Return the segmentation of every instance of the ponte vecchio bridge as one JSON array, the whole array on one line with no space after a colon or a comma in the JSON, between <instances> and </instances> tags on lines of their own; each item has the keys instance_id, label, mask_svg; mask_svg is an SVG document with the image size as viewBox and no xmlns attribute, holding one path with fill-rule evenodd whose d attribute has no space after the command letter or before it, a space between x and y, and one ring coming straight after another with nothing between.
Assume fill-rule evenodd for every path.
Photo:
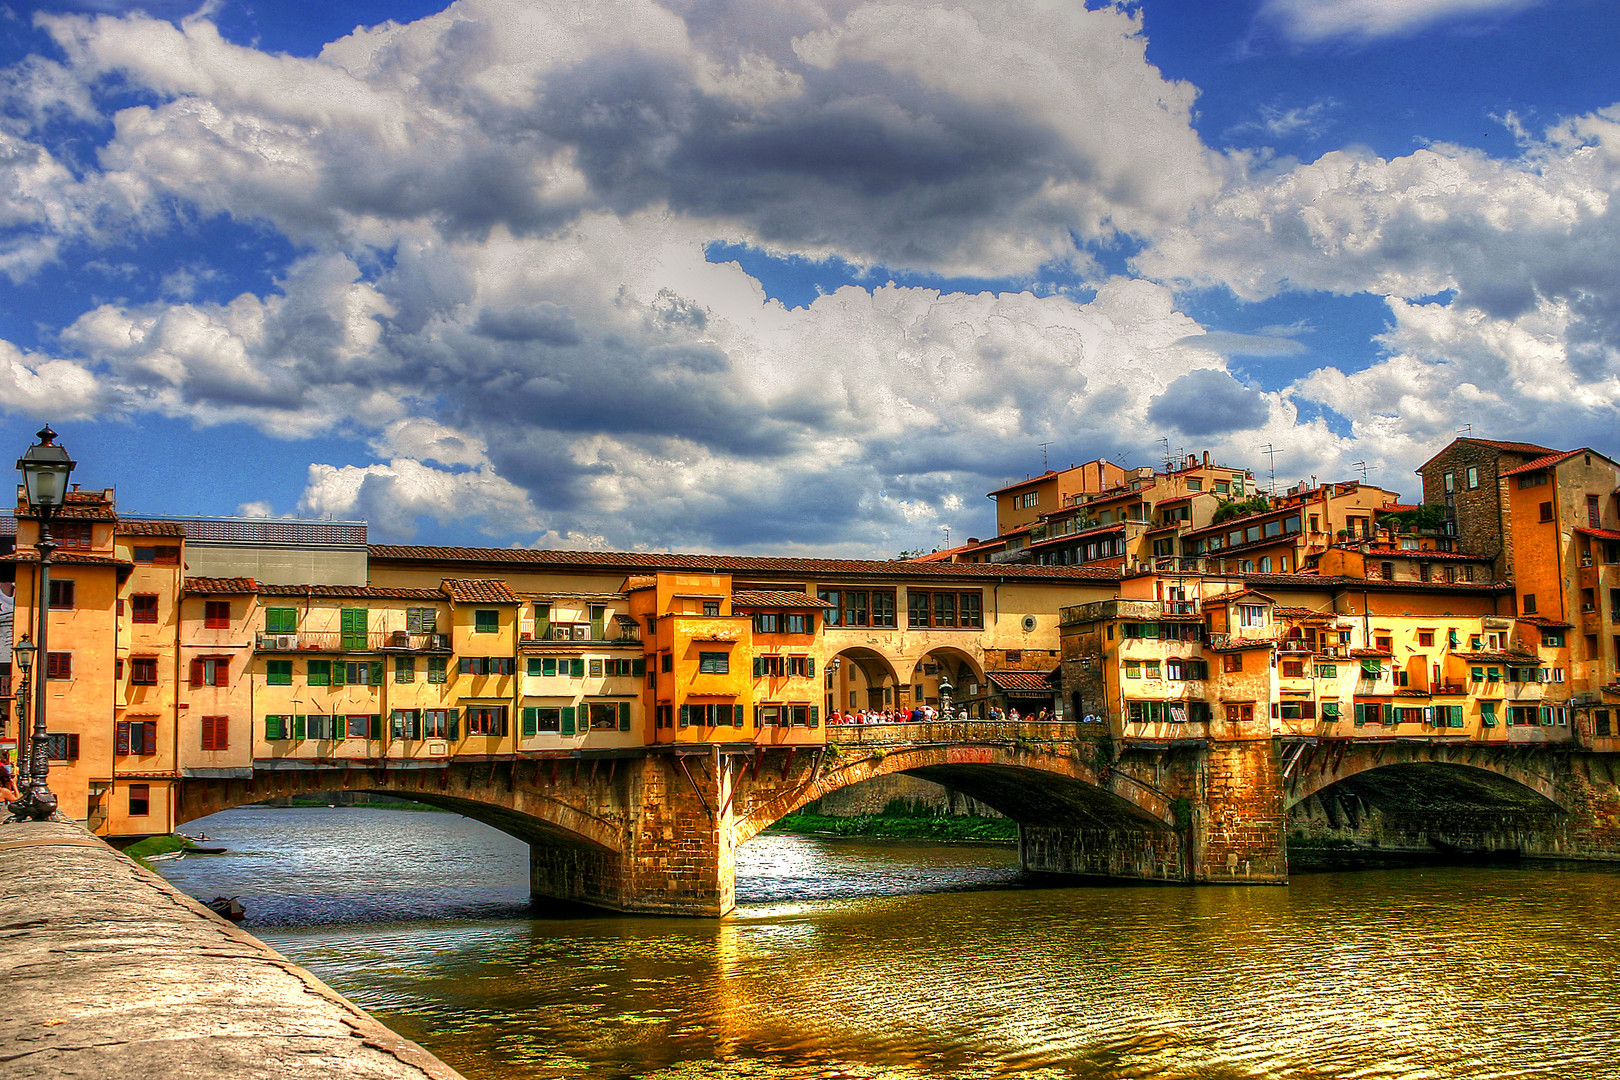
<instances>
[{"instance_id":1,"label":"ponte vecchio bridge","mask_svg":"<svg viewBox=\"0 0 1620 1080\"><path fill-rule=\"evenodd\" d=\"M279 796L341 790L386 793L460 812L529 842L533 895L622 911L717 916L733 908L735 850L775 821L827 793L875 777L902 772L957 789L1017 821L1021 861L1028 870L1070 875L1189 884L1282 884L1288 879L1287 838L1292 831L1411 849L1516 850L1531 855L1613 858L1620 850L1613 823L1620 805L1614 777L1599 757L1537 747L1508 750L1418 742L1291 741L1269 735L1144 746L1109 740L1097 724L957 721L829 727L825 747L678 746L570 755L507 755L380 768L359 763L278 762L246 779L187 779L178 793L181 820Z\"/></svg>"}]
</instances>

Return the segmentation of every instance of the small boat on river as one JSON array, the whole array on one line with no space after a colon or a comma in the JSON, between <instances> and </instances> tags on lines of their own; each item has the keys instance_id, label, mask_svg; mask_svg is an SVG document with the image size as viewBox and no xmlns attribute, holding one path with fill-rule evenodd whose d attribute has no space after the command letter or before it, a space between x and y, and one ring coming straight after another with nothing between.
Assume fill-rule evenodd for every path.
<instances>
[{"instance_id":1,"label":"small boat on river","mask_svg":"<svg viewBox=\"0 0 1620 1080\"><path fill-rule=\"evenodd\" d=\"M241 923L246 915L245 907L237 897L217 897L204 904L213 912L234 923Z\"/></svg>"}]
</instances>

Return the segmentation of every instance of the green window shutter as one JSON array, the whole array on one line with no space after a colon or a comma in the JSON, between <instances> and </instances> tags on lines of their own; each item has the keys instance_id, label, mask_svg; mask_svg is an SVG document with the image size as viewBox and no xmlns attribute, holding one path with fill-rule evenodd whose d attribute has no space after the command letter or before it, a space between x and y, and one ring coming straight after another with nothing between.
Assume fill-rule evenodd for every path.
<instances>
[{"instance_id":1,"label":"green window shutter","mask_svg":"<svg viewBox=\"0 0 1620 1080\"><path fill-rule=\"evenodd\" d=\"M1482 726L1489 727L1495 727L1497 722L1495 711L1495 702L1483 701L1480 705L1481 720Z\"/></svg>"},{"instance_id":2,"label":"green window shutter","mask_svg":"<svg viewBox=\"0 0 1620 1080\"><path fill-rule=\"evenodd\" d=\"M763 676L763 657L757 656L753 658L753 675L756 679Z\"/></svg>"},{"instance_id":3,"label":"green window shutter","mask_svg":"<svg viewBox=\"0 0 1620 1080\"><path fill-rule=\"evenodd\" d=\"M630 703L626 701L622 701L618 703L618 712L619 730L623 732L631 731Z\"/></svg>"},{"instance_id":4,"label":"green window shutter","mask_svg":"<svg viewBox=\"0 0 1620 1080\"><path fill-rule=\"evenodd\" d=\"M1477 682L1484 681L1485 676L1483 667L1471 667L1470 674L1471 680Z\"/></svg>"},{"instance_id":5,"label":"green window shutter","mask_svg":"<svg viewBox=\"0 0 1620 1080\"><path fill-rule=\"evenodd\" d=\"M550 632L550 604L535 604L535 639L540 640L548 640Z\"/></svg>"},{"instance_id":6,"label":"green window shutter","mask_svg":"<svg viewBox=\"0 0 1620 1080\"><path fill-rule=\"evenodd\" d=\"M293 736L295 740L303 740L306 736L306 715L295 715L293 722Z\"/></svg>"},{"instance_id":7,"label":"green window shutter","mask_svg":"<svg viewBox=\"0 0 1620 1080\"><path fill-rule=\"evenodd\" d=\"M814 728L819 727L819 707L812 705L809 709L808 726Z\"/></svg>"},{"instance_id":8,"label":"green window shutter","mask_svg":"<svg viewBox=\"0 0 1620 1080\"><path fill-rule=\"evenodd\" d=\"M499 612L495 610L480 609L475 611L474 632L482 634L487 633L497 633L499 626Z\"/></svg>"},{"instance_id":9,"label":"green window shutter","mask_svg":"<svg viewBox=\"0 0 1620 1080\"><path fill-rule=\"evenodd\" d=\"M631 674L640 678L646 674L646 661L644 657L636 658L631 661Z\"/></svg>"},{"instance_id":10,"label":"green window shutter","mask_svg":"<svg viewBox=\"0 0 1620 1080\"><path fill-rule=\"evenodd\" d=\"M448 723L449 739L454 740L460 740L460 708L452 708L448 710Z\"/></svg>"},{"instance_id":11,"label":"green window shutter","mask_svg":"<svg viewBox=\"0 0 1620 1080\"><path fill-rule=\"evenodd\" d=\"M814 678L816 673L816 663L814 657L806 657L806 677Z\"/></svg>"},{"instance_id":12,"label":"green window shutter","mask_svg":"<svg viewBox=\"0 0 1620 1080\"><path fill-rule=\"evenodd\" d=\"M384 677L384 661L379 660L370 662L370 685L377 686L383 685Z\"/></svg>"},{"instance_id":13,"label":"green window shutter","mask_svg":"<svg viewBox=\"0 0 1620 1080\"><path fill-rule=\"evenodd\" d=\"M589 609L591 640L599 641L605 637L605 606L599 605L591 605Z\"/></svg>"},{"instance_id":14,"label":"green window shutter","mask_svg":"<svg viewBox=\"0 0 1620 1080\"><path fill-rule=\"evenodd\" d=\"M1449 706L1450 710L1450 727L1455 728L1460 728L1464 726L1463 706L1459 705Z\"/></svg>"},{"instance_id":15,"label":"green window shutter","mask_svg":"<svg viewBox=\"0 0 1620 1080\"><path fill-rule=\"evenodd\" d=\"M537 735L537 709L533 707L524 707L522 721L523 725L522 730L525 737Z\"/></svg>"},{"instance_id":16,"label":"green window shutter","mask_svg":"<svg viewBox=\"0 0 1620 1080\"><path fill-rule=\"evenodd\" d=\"M1448 630L1448 644L1453 649L1458 648L1460 643L1459 632L1454 629Z\"/></svg>"},{"instance_id":17,"label":"green window shutter","mask_svg":"<svg viewBox=\"0 0 1620 1080\"><path fill-rule=\"evenodd\" d=\"M330 664L330 685L337 687L345 686L346 670L346 666L344 661L332 661Z\"/></svg>"},{"instance_id":18,"label":"green window shutter","mask_svg":"<svg viewBox=\"0 0 1620 1080\"><path fill-rule=\"evenodd\" d=\"M531 657L527 659L527 675L533 677L542 675L542 660L537 657Z\"/></svg>"},{"instance_id":19,"label":"green window shutter","mask_svg":"<svg viewBox=\"0 0 1620 1080\"><path fill-rule=\"evenodd\" d=\"M1366 708L1364 704L1357 702L1354 706L1354 722L1356 726L1363 726L1365 723L1365 714Z\"/></svg>"},{"instance_id":20,"label":"green window shutter","mask_svg":"<svg viewBox=\"0 0 1620 1080\"><path fill-rule=\"evenodd\" d=\"M346 650L357 649L364 650L367 645L367 611L363 608L343 608L340 612L341 647Z\"/></svg>"},{"instance_id":21,"label":"green window shutter","mask_svg":"<svg viewBox=\"0 0 1620 1080\"><path fill-rule=\"evenodd\" d=\"M739 728L744 727L744 706L740 704L735 704L732 708L732 726Z\"/></svg>"},{"instance_id":22,"label":"green window shutter","mask_svg":"<svg viewBox=\"0 0 1620 1080\"><path fill-rule=\"evenodd\" d=\"M569 661L569 677L577 679L584 677L584 662L583 658L574 658Z\"/></svg>"},{"instance_id":23,"label":"green window shutter","mask_svg":"<svg viewBox=\"0 0 1620 1080\"><path fill-rule=\"evenodd\" d=\"M280 715L268 715L264 716L264 737L266 741L280 741L282 737L282 725ZM120 725L124 730L123 736L124 742L122 752L127 752L127 724Z\"/></svg>"},{"instance_id":24,"label":"green window shutter","mask_svg":"<svg viewBox=\"0 0 1620 1080\"><path fill-rule=\"evenodd\" d=\"M309 660L307 670L307 683L311 686L325 686L330 685L331 677L331 662L324 660Z\"/></svg>"},{"instance_id":25,"label":"green window shutter","mask_svg":"<svg viewBox=\"0 0 1620 1080\"><path fill-rule=\"evenodd\" d=\"M270 634L288 634L296 632L297 613L295 608L266 608L266 614L265 633Z\"/></svg>"},{"instance_id":26,"label":"green window shutter","mask_svg":"<svg viewBox=\"0 0 1620 1080\"><path fill-rule=\"evenodd\" d=\"M572 706L564 706L561 710L561 735L574 735L576 730L576 708Z\"/></svg>"},{"instance_id":27,"label":"green window shutter","mask_svg":"<svg viewBox=\"0 0 1620 1080\"><path fill-rule=\"evenodd\" d=\"M679 719L679 726L684 728L690 726L691 718L691 706L684 704L680 706Z\"/></svg>"},{"instance_id":28,"label":"green window shutter","mask_svg":"<svg viewBox=\"0 0 1620 1080\"><path fill-rule=\"evenodd\" d=\"M382 719L381 714L367 714L367 726L371 741L381 741L383 737Z\"/></svg>"},{"instance_id":29,"label":"green window shutter","mask_svg":"<svg viewBox=\"0 0 1620 1080\"><path fill-rule=\"evenodd\" d=\"M1547 706L1540 706L1540 724L1544 726L1550 726L1553 722L1553 716L1552 709Z\"/></svg>"}]
</instances>

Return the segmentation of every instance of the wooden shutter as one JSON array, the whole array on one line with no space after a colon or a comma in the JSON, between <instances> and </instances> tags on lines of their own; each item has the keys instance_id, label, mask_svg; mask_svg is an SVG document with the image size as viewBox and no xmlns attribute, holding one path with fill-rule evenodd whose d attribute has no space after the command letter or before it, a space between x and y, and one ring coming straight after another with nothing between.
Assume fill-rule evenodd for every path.
<instances>
[{"instance_id":1,"label":"wooden shutter","mask_svg":"<svg viewBox=\"0 0 1620 1080\"><path fill-rule=\"evenodd\" d=\"M460 740L460 708L452 708L448 710L448 723L449 739L454 740Z\"/></svg>"},{"instance_id":2,"label":"wooden shutter","mask_svg":"<svg viewBox=\"0 0 1620 1080\"><path fill-rule=\"evenodd\" d=\"M527 659L526 674L531 677L539 677L542 673L542 662L540 658L536 657L531 657Z\"/></svg>"},{"instance_id":3,"label":"wooden shutter","mask_svg":"<svg viewBox=\"0 0 1620 1080\"><path fill-rule=\"evenodd\" d=\"M1361 703L1354 704L1354 722L1356 726L1363 726L1365 722L1365 705Z\"/></svg>"},{"instance_id":4,"label":"wooden shutter","mask_svg":"<svg viewBox=\"0 0 1620 1080\"><path fill-rule=\"evenodd\" d=\"M684 704L680 706L679 719L679 726L683 728L690 726L691 718L691 706Z\"/></svg>"},{"instance_id":5,"label":"wooden shutter","mask_svg":"<svg viewBox=\"0 0 1620 1080\"><path fill-rule=\"evenodd\" d=\"M365 649L367 645L367 611L363 608L342 608L340 612L341 644L343 649Z\"/></svg>"},{"instance_id":6,"label":"wooden shutter","mask_svg":"<svg viewBox=\"0 0 1620 1080\"><path fill-rule=\"evenodd\" d=\"M336 660L331 662L330 667L330 685L334 687L340 687L345 685L346 677L346 662L341 660Z\"/></svg>"},{"instance_id":7,"label":"wooden shutter","mask_svg":"<svg viewBox=\"0 0 1620 1080\"><path fill-rule=\"evenodd\" d=\"M116 725L115 741L116 739L115 752L119 755L128 755L130 751L130 731L131 725L129 721L119 721Z\"/></svg>"},{"instance_id":8,"label":"wooden shutter","mask_svg":"<svg viewBox=\"0 0 1620 1080\"><path fill-rule=\"evenodd\" d=\"M808 720L808 727L815 728L819 726L819 706L813 705L809 707Z\"/></svg>"},{"instance_id":9,"label":"wooden shutter","mask_svg":"<svg viewBox=\"0 0 1620 1080\"><path fill-rule=\"evenodd\" d=\"M213 685L217 687L228 687L229 681L230 657L216 657L214 661L214 678ZM291 664L290 660L288 664L290 670Z\"/></svg>"},{"instance_id":10,"label":"wooden shutter","mask_svg":"<svg viewBox=\"0 0 1620 1080\"><path fill-rule=\"evenodd\" d=\"M535 604L535 639L540 640L548 640L550 633L550 604Z\"/></svg>"},{"instance_id":11,"label":"wooden shutter","mask_svg":"<svg viewBox=\"0 0 1620 1080\"><path fill-rule=\"evenodd\" d=\"M302 740L306 738L306 715L299 714L295 714L293 721L293 738L296 740Z\"/></svg>"},{"instance_id":12,"label":"wooden shutter","mask_svg":"<svg viewBox=\"0 0 1620 1080\"><path fill-rule=\"evenodd\" d=\"M589 609L591 639L595 641L603 640L605 634L605 606L591 605Z\"/></svg>"},{"instance_id":13,"label":"wooden shutter","mask_svg":"<svg viewBox=\"0 0 1620 1080\"><path fill-rule=\"evenodd\" d=\"M384 671L384 661L381 660L371 661L369 674L370 678L370 685L374 686L378 686L382 685L385 676Z\"/></svg>"},{"instance_id":14,"label":"wooden shutter","mask_svg":"<svg viewBox=\"0 0 1620 1080\"><path fill-rule=\"evenodd\" d=\"M569 661L569 673L570 677L578 679L584 677L585 671L583 658L574 658Z\"/></svg>"},{"instance_id":15,"label":"wooden shutter","mask_svg":"<svg viewBox=\"0 0 1620 1080\"><path fill-rule=\"evenodd\" d=\"M640 658L636 658L631 661L631 673L635 676L640 677L646 675L646 661L644 656Z\"/></svg>"},{"instance_id":16,"label":"wooden shutter","mask_svg":"<svg viewBox=\"0 0 1620 1080\"><path fill-rule=\"evenodd\" d=\"M561 735L574 735L576 730L576 708L572 706L564 706L561 710Z\"/></svg>"},{"instance_id":17,"label":"wooden shutter","mask_svg":"<svg viewBox=\"0 0 1620 1080\"><path fill-rule=\"evenodd\" d=\"M524 707L522 718L522 732L525 737L531 737L537 735L537 709L533 707Z\"/></svg>"},{"instance_id":18,"label":"wooden shutter","mask_svg":"<svg viewBox=\"0 0 1620 1080\"><path fill-rule=\"evenodd\" d=\"M630 703L626 701L622 701L618 703L618 712L619 730L623 732L631 731Z\"/></svg>"},{"instance_id":19,"label":"wooden shutter","mask_svg":"<svg viewBox=\"0 0 1620 1080\"><path fill-rule=\"evenodd\" d=\"M190 684L194 687L201 687L205 685L206 674L204 661L200 658L195 658L191 661L190 672Z\"/></svg>"},{"instance_id":20,"label":"wooden shutter","mask_svg":"<svg viewBox=\"0 0 1620 1080\"><path fill-rule=\"evenodd\" d=\"M805 672L807 677L814 678L816 673L816 663L814 657L807 657L805 661L806 668Z\"/></svg>"}]
</instances>

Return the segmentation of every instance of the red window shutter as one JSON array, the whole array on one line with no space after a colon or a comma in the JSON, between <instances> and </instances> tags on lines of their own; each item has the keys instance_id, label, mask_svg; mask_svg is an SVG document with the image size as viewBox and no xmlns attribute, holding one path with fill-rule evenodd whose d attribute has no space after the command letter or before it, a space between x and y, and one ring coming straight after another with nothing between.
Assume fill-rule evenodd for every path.
<instances>
[{"instance_id":1,"label":"red window shutter","mask_svg":"<svg viewBox=\"0 0 1620 1080\"><path fill-rule=\"evenodd\" d=\"M217 687L224 687L229 685L229 668L230 662L229 657L221 657L214 660L214 676L213 685Z\"/></svg>"},{"instance_id":2,"label":"red window shutter","mask_svg":"<svg viewBox=\"0 0 1620 1080\"><path fill-rule=\"evenodd\" d=\"M200 687L205 685L205 663L203 659L199 658L194 658L191 664L191 685L194 687Z\"/></svg>"},{"instance_id":3,"label":"red window shutter","mask_svg":"<svg viewBox=\"0 0 1620 1080\"><path fill-rule=\"evenodd\" d=\"M130 751L130 721L119 721L116 725L116 741L115 752L119 755L127 755Z\"/></svg>"}]
</instances>

